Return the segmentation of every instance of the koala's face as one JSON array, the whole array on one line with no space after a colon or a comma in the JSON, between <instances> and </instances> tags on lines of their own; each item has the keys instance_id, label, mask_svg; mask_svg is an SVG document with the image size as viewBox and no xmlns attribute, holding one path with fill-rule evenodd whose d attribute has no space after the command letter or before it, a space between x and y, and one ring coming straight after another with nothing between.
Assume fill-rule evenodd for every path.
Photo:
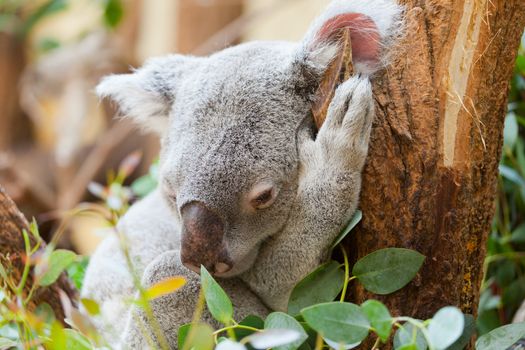
<instances>
[{"instance_id":1,"label":"koala's face","mask_svg":"<svg viewBox=\"0 0 525 350\"><path fill-rule=\"evenodd\" d=\"M351 30L354 65L357 71L365 72L377 65L379 47L374 23L365 15L343 12L336 6L326 11L326 17L315 22L302 43L256 42L230 48L206 58L200 58L175 55L150 60L140 69L131 74L107 77L97 88L99 95L110 97L118 103L123 113L139 121L142 125L160 132L162 143L160 181L161 190L180 222L182 236L181 259L186 266L198 272L201 264L218 276L233 276L250 268L257 256L259 244L280 232L284 225L301 223L287 223L298 192L299 180L298 132L313 130L311 108L315 93L325 70L339 48L333 41L334 34L344 27Z\"/></svg>"},{"instance_id":2,"label":"koala's face","mask_svg":"<svg viewBox=\"0 0 525 350\"><path fill-rule=\"evenodd\" d=\"M180 215L182 234L181 258L184 264L197 272L202 264L215 275L227 276L237 274L250 267L257 255L257 248L263 240L279 232L286 223L291 208L294 204L298 184L298 158L296 136L299 126L309 115L310 101L301 89L300 81L291 78L295 73L291 45L277 45L249 44L227 50L207 58L196 60L179 80L165 135L162 139L160 182L162 190L176 215Z\"/></svg>"}]
</instances>

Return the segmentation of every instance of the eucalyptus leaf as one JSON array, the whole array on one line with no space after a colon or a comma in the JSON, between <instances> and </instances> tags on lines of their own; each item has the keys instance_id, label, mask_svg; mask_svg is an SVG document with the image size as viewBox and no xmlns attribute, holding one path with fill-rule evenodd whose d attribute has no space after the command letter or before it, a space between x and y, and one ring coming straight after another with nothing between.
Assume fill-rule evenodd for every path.
<instances>
[{"instance_id":1,"label":"eucalyptus leaf","mask_svg":"<svg viewBox=\"0 0 525 350\"><path fill-rule=\"evenodd\" d=\"M474 318L472 315L466 314L468 315L464 315L464 329L461 337L457 340L452 345L447 348L447 350L463 350L467 345L470 341L471 338L474 334L476 330L476 326Z\"/></svg>"},{"instance_id":2,"label":"eucalyptus leaf","mask_svg":"<svg viewBox=\"0 0 525 350\"><path fill-rule=\"evenodd\" d=\"M208 308L213 317L218 321L224 324L229 324L233 319L233 307L231 301L225 292L209 273L204 266L201 266L201 283Z\"/></svg>"},{"instance_id":3,"label":"eucalyptus leaf","mask_svg":"<svg viewBox=\"0 0 525 350\"><path fill-rule=\"evenodd\" d=\"M335 261L331 261L322 265L304 278L296 285L291 294L288 306L288 314L296 316L303 308L320 303L333 301L341 291L344 283L344 272L340 267L340 263Z\"/></svg>"},{"instance_id":4,"label":"eucalyptus leaf","mask_svg":"<svg viewBox=\"0 0 525 350\"><path fill-rule=\"evenodd\" d=\"M289 329L266 329L262 331L255 333L248 337L242 340L244 341L248 341L254 348L259 349L266 349L270 348L274 349L279 347L297 342L300 339L301 335L298 331Z\"/></svg>"},{"instance_id":5,"label":"eucalyptus leaf","mask_svg":"<svg viewBox=\"0 0 525 350\"><path fill-rule=\"evenodd\" d=\"M179 349L183 349L188 335L192 324L190 322L189 324L185 324L179 327L178 332L178 347Z\"/></svg>"},{"instance_id":6,"label":"eucalyptus leaf","mask_svg":"<svg viewBox=\"0 0 525 350\"><path fill-rule=\"evenodd\" d=\"M76 255L73 251L59 249L52 251L47 262L47 266L44 267L45 272L41 275L38 281L41 286L48 286L54 283L65 269L74 262L76 258Z\"/></svg>"},{"instance_id":7,"label":"eucalyptus leaf","mask_svg":"<svg viewBox=\"0 0 525 350\"><path fill-rule=\"evenodd\" d=\"M506 179L520 186L525 186L525 179L519 175L519 173L515 170L514 169L500 163L499 167L499 171L500 175L504 177Z\"/></svg>"},{"instance_id":8,"label":"eucalyptus leaf","mask_svg":"<svg viewBox=\"0 0 525 350\"><path fill-rule=\"evenodd\" d=\"M66 349L71 350L88 350L93 349L93 347L87 338L79 332L75 330L71 329L64 329L65 340L66 344Z\"/></svg>"},{"instance_id":9,"label":"eucalyptus leaf","mask_svg":"<svg viewBox=\"0 0 525 350\"><path fill-rule=\"evenodd\" d=\"M517 139L518 139L518 133L519 129L515 113L509 112L505 118L504 127L504 146L513 149Z\"/></svg>"},{"instance_id":10,"label":"eucalyptus leaf","mask_svg":"<svg viewBox=\"0 0 525 350\"><path fill-rule=\"evenodd\" d=\"M394 349L398 350L402 349L425 350L427 349L427 343L423 334L417 327L412 324L407 322L400 327L396 332L394 338Z\"/></svg>"},{"instance_id":11,"label":"eucalyptus leaf","mask_svg":"<svg viewBox=\"0 0 525 350\"><path fill-rule=\"evenodd\" d=\"M9 349L17 346L17 343L14 341L10 339L0 337L0 350Z\"/></svg>"},{"instance_id":12,"label":"eucalyptus leaf","mask_svg":"<svg viewBox=\"0 0 525 350\"><path fill-rule=\"evenodd\" d=\"M335 342L331 340L327 339L324 339L324 340L330 347L331 348L335 350L349 350L355 348L361 344L361 342L359 342L351 344L346 344Z\"/></svg>"},{"instance_id":13,"label":"eucalyptus leaf","mask_svg":"<svg viewBox=\"0 0 525 350\"><path fill-rule=\"evenodd\" d=\"M263 320L258 316L254 315L250 315L246 317L238 324L240 325L262 330L265 326L264 320ZM255 331L250 330L242 328L234 328L234 332L237 339L241 339L250 335L254 333Z\"/></svg>"},{"instance_id":14,"label":"eucalyptus leaf","mask_svg":"<svg viewBox=\"0 0 525 350\"><path fill-rule=\"evenodd\" d=\"M401 248L386 248L374 252L357 261L353 268L352 273L363 285L365 289L373 293L382 295L392 293L402 288L412 280L424 262L425 256L413 250Z\"/></svg>"},{"instance_id":15,"label":"eucalyptus leaf","mask_svg":"<svg viewBox=\"0 0 525 350\"><path fill-rule=\"evenodd\" d=\"M360 342L368 335L370 327L370 323L359 306L351 303L343 302L333 302L329 303L318 304L304 309L300 312L305 320L311 328L317 331L323 338L331 340L338 343L349 344Z\"/></svg>"},{"instance_id":16,"label":"eucalyptus leaf","mask_svg":"<svg viewBox=\"0 0 525 350\"><path fill-rule=\"evenodd\" d=\"M247 349L243 344L239 343L236 342L229 339L223 339L223 340L219 342L215 349L216 350L247 350Z\"/></svg>"},{"instance_id":17,"label":"eucalyptus leaf","mask_svg":"<svg viewBox=\"0 0 525 350\"><path fill-rule=\"evenodd\" d=\"M282 312L274 312L268 315L264 323L264 329L288 329L293 330L298 332L300 336L297 340L286 345L284 345L273 347L273 350L294 350L299 348L305 341L309 337L299 322L294 318Z\"/></svg>"},{"instance_id":18,"label":"eucalyptus leaf","mask_svg":"<svg viewBox=\"0 0 525 350\"><path fill-rule=\"evenodd\" d=\"M513 345L520 339L525 336L525 323L517 323L503 326L493 330L487 334L480 337L476 342L476 350L499 350L506 349Z\"/></svg>"},{"instance_id":19,"label":"eucalyptus leaf","mask_svg":"<svg viewBox=\"0 0 525 350\"><path fill-rule=\"evenodd\" d=\"M214 348L213 329L208 325L204 323L198 323L190 326L190 328L185 327L183 332L187 332L184 340L184 346L180 346L181 342L179 340L179 349L211 350ZM179 334L182 332L179 328Z\"/></svg>"},{"instance_id":20,"label":"eucalyptus leaf","mask_svg":"<svg viewBox=\"0 0 525 350\"><path fill-rule=\"evenodd\" d=\"M332 245L331 249L334 249L338 244L342 242L342 241L351 231L361 220L362 218L362 213L360 210L356 210L352 218L348 224L342 232L341 232Z\"/></svg>"},{"instance_id":21,"label":"eucalyptus leaf","mask_svg":"<svg viewBox=\"0 0 525 350\"><path fill-rule=\"evenodd\" d=\"M366 300L361 306L361 308L371 324L372 328L374 328L379 337L383 342L387 341L390 335L392 328L392 322L393 320L386 306L382 303L376 300Z\"/></svg>"},{"instance_id":22,"label":"eucalyptus leaf","mask_svg":"<svg viewBox=\"0 0 525 350\"><path fill-rule=\"evenodd\" d=\"M439 310L430 321L428 327L428 335L431 345L435 348L439 350L445 349L451 345L457 340L459 339L463 332L464 326L464 317L461 311L457 307L447 306Z\"/></svg>"}]
</instances>

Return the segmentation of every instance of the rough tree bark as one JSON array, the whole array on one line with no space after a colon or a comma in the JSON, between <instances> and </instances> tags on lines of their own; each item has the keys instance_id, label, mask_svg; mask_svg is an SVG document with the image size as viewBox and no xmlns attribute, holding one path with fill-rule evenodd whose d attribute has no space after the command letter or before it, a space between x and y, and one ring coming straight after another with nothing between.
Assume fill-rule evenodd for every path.
<instances>
[{"instance_id":1,"label":"rough tree bark","mask_svg":"<svg viewBox=\"0 0 525 350\"><path fill-rule=\"evenodd\" d=\"M25 262L25 246L22 231L25 230L29 233L29 226L27 220L19 210L0 185L0 262L7 272L10 277L13 277L15 283L18 284L21 278ZM37 306L44 302L48 303L53 309L58 320L64 320L65 315L61 305L59 294L59 290L63 290L76 304L77 292L64 273L55 283L48 287L43 287L36 289L29 307L31 311ZM24 289L25 296L30 291L33 279L31 272ZM35 238L29 234L31 248L36 244ZM0 288L4 283L0 278ZM42 249L46 245L42 243Z\"/></svg>"},{"instance_id":2,"label":"rough tree bark","mask_svg":"<svg viewBox=\"0 0 525 350\"><path fill-rule=\"evenodd\" d=\"M457 305L466 313L475 314L478 302L486 240L489 233L494 210L497 177L509 83L521 34L525 25L525 0L401 0L407 7L407 33L393 62L375 84L375 95L377 111L368 161L365 169L361 205L364 217L356 232L346 243L355 260L375 250L387 247L405 247L414 249L426 255L426 261L417 277L410 285L390 296L380 297L368 293L356 285L351 299L359 302L372 297L384 301L395 315L408 315L425 319L444 305Z\"/></svg>"}]
</instances>

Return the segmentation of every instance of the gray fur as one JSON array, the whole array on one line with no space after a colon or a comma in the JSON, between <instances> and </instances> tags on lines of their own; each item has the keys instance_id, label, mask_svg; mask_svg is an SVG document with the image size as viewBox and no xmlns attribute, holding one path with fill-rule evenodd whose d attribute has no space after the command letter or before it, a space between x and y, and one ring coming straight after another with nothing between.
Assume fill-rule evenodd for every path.
<instances>
[{"instance_id":1,"label":"gray fur","mask_svg":"<svg viewBox=\"0 0 525 350\"><path fill-rule=\"evenodd\" d=\"M285 310L290 293L295 284L325 259L330 245L356 209L374 112L371 85L367 74L372 73L369 66L340 86L330 106L326 121L316 136L310 111L316 89L327 65L338 48L330 43L309 45L320 22L316 21L302 43L274 42L252 42L227 49L205 58L174 55L148 61L145 66L132 74L108 77L97 87L98 94L115 99L124 114L136 119L144 126L158 131L161 137L160 188L134 205L119 223L118 230L124 237L137 273L146 287L173 275L184 275L189 282L181 290L153 301L154 313L171 347L176 348L177 330L180 325L190 322L199 288L199 276L181 264L181 207L197 200L222 219L225 227L223 240L233 263L232 270L216 277L235 303L237 321L249 314L265 315L271 310ZM130 308L124 301L136 292L121 249L121 242L116 235L105 240L92 257L86 275L82 296L94 299L102 305L102 315L94 320L112 345L133 348L146 348L147 344L136 321L145 318L142 312ZM372 0L364 7L353 1L337 0L331 5L324 21L334 13L362 11L376 21L382 35L396 23L401 9L389 0ZM269 207L260 210L250 207L250 197L261 184L275 188L275 199Z\"/></svg>"}]
</instances>

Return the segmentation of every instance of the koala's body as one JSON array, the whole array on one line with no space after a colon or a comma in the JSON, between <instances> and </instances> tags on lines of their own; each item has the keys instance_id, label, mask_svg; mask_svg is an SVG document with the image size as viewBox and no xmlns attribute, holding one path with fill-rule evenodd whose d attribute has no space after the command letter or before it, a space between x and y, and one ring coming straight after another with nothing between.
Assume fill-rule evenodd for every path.
<instances>
[{"instance_id":1,"label":"koala's body","mask_svg":"<svg viewBox=\"0 0 525 350\"><path fill-rule=\"evenodd\" d=\"M249 314L265 315L272 310L286 310L288 299L295 284L327 258L330 245L355 211L360 190L361 172L365 162L374 112L374 104L369 76L381 66L385 51L398 31L401 8L390 0L336 0L313 25L302 42L254 42L232 47L204 58L175 55L150 60L134 73L107 77L98 87L98 93L116 100L124 114L159 132L161 143L159 188L131 208L117 226L121 239L115 235L106 239L92 256L81 296L93 299L101 305L101 316L94 318L96 325L114 345L126 348L146 348L148 344L141 329L151 330L142 311L130 308L124 301L138 293L121 247L126 244L136 272L146 287L172 276L185 276L189 283L177 292L154 300L151 305L160 328L172 348L177 348L177 328L191 320L199 289L199 269L202 264L213 274L232 299L238 320ZM311 110L317 89L325 71L339 49L335 37L342 28L350 28L354 63L357 74L339 86L329 107L326 120L316 135Z\"/></svg>"}]
</instances>

